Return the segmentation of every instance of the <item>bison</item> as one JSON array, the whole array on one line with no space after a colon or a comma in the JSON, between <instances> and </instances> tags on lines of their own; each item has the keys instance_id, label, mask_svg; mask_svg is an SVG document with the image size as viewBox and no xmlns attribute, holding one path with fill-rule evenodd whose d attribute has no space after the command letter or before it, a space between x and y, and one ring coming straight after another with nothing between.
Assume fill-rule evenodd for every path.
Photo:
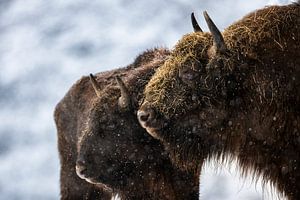
<instances>
[{"instance_id":1,"label":"bison","mask_svg":"<svg viewBox=\"0 0 300 200\"><path fill-rule=\"evenodd\" d=\"M256 178L261 175L265 182L269 182L290 200L300 199L300 32L300 2L282 6L271 6L252 12L227 28L221 33L206 12L203 13L211 33L203 33L198 27L197 32L185 35L172 50L170 58L159 68L146 86L144 92L144 99L137 114L141 125L154 137L159 139L166 147L175 163L185 168L197 168L203 160L215 157L223 160L228 155L232 158L237 158L244 175L248 174Z\"/></svg>"},{"instance_id":2,"label":"bison","mask_svg":"<svg viewBox=\"0 0 300 200\"><path fill-rule=\"evenodd\" d=\"M83 77L75 83L62 100L57 105L55 111L55 119L58 136L58 147L60 156L61 170L60 180L61 186L61 199L111 199L116 193L123 199L199 199L199 171L185 172L173 166L168 156L164 151L162 146L143 129L136 118L137 103L142 97L143 88L157 67L163 63L170 51L164 49L154 49L146 52L137 57L133 63L127 67L97 74L96 77ZM127 88L122 80L123 79L128 86Z\"/></svg>"}]
</instances>

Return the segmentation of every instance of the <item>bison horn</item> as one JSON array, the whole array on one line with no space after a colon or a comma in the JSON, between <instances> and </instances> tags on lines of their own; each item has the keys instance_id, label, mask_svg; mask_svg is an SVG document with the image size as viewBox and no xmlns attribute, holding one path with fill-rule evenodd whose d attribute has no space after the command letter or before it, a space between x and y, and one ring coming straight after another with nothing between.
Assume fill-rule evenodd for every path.
<instances>
[{"instance_id":1,"label":"bison horn","mask_svg":"<svg viewBox=\"0 0 300 200\"><path fill-rule=\"evenodd\" d=\"M101 97L101 89L98 83L93 75L94 74L90 74L90 80L95 92L98 97Z\"/></svg>"},{"instance_id":2,"label":"bison horn","mask_svg":"<svg viewBox=\"0 0 300 200\"><path fill-rule=\"evenodd\" d=\"M119 97L118 104L120 108L125 109L129 109L131 104L131 100L128 89L127 88L122 80L119 76L116 76L115 78L116 80L121 93L121 96Z\"/></svg>"},{"instance_id":3,"label":"bison horn","mask_svg":"<svg viewBox=\"0 0 300 200\"><path fill-rule=\"evenodd\" d=\"M215 47L217 51L221 52L225 52L227 48L226 47L223 37L221 33L214 23L211 19L206 11L205 10L203 14L209 29L212 35L214 43L214 47Z\"/></svg>"},{"instance_id":4,"label":"bison horn","mask_svg":"<svg viewBox=\"0 0 300 200\"><path fill-rule=\"evenodd\" d=\"M194 13L192 13L191 16L192 25L194 30L194 32L203 32L198 23L194 15Z\"/></svg>"}]
</instances>

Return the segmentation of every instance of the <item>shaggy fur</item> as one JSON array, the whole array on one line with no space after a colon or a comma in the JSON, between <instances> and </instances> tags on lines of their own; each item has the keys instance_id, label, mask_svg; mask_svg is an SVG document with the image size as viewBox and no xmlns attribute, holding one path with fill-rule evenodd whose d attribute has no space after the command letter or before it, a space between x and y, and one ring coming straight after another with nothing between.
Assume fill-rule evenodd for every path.
<instances>
[{"instance_id":1,"label":"shaggy fur","mask_svg":"<svg viewBox=\"0 0 300 200\"><path fill-rule=\"evenodd\" d=\"M171 55L170 59L168 59L162 67L160 67L147 85L145 89L145 101L151 102L151 106L157 109L158 112L162 114L167 118L171 118L175 114L183 114L185 111L185 109L193 104L190 97L190 89L188 84L182 84L183 82L178 80L178 75L181 70L186 70L186 68L196 74L200 74L203 70L208 59L207 56L207 52L208 48L212 45L212 39L209 33L196 32L198 33L186 34L178 43L175 47ZM194 80L197 77L193 77ZM173 92L169 92L170 89Z\"/></svg>"},{"instance_id":2,"label":"shaggy fur","mask_svg":"<svg viewBox=\"0 0 300 200\"><path fill-rule=\"evenodd\" d=\"M298 2L287 6L271 6L251 13L227 28L223 33L224 40L228 50L224 52L217 51L213 45L210 36L205 33L192 33L180 40L173 51L170 58L151 79L145 90L145 99L140 109L141 112L152 113L148 121L140 122L150 134L160 139L171 153L173 159L177 164L187 168L197 167L205 159L215 156L223 158L228 154L233 157L237 157L244 174L250 174L254 177L261 175L265 182L269 181L281 192L291 200L300 199L300 79L300 7ZM198 41L195 35L200 35L207 38ZM189 38L195 38L196 41L188 42Z\"/></svg>"},{"instance_id":3,"label":"shaggy fur","mask_svg":"<svg viewBox=\"0 0 300 200\"><path fill-rule=\"evenodd\" d=\"M55 118L58 134L58 144L61 166L61 199L110 199L113 194L118 193L124 199L198 199L199 194L199 171L193 174L182 171L172 166L167 154L163 152L163 147L156 141L146 134L145 130L140 127L135 117L135 111L145 85L156 68L161 65L170 53L164 49L156 49L147 52L136 58L133 64L125 68L97 74L97 79L102 91L100 98L96 96L88 77L83 77L73 85L64 98L60 101L55 110ZM120 93L115 80L116 75L120 76L126 83L131 94L131 109L126 111L119 109L117 104ZM87 181L95 183L89 183L77 176L75 170L75 166L78 159L86 164L86 169L83 173Z\"/></svg>"}]
</instances>

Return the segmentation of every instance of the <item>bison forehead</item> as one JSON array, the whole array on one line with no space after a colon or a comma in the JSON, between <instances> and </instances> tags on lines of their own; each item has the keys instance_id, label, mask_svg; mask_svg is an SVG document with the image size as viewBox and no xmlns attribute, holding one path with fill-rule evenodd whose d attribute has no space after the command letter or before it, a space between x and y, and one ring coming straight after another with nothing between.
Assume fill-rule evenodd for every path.
<instances>
[{"instance_id":1,"label":"bison forehead","mask_svg":"<svg viewBox=\"0 0 300 200\"><path fill-rule=\"evenodd\" d=\"M198 65L205 66L208 60L207 55L207 51L212 44L212 39L210 33L192 33L184 36L177 44L173 50L169 58L156 72L147 85L144 92L145 96L145 100L154 108L158 111L162 113L166 118L170 118L174 113L184 113L186 108L188 107L189 101L193 95L191 92L192 91L190 87L182 82L178 76L179 71L185 68L189 68L194 70L196 74L200 72L200 70L197 71L195 66Z\"/></svg>"},{"instance_id":2,"label":"bison forehead","mask_svg":"<svg viewBox=\"0 0 300 200\"><path fill-rule=\"evenodd\" d=\"M198 56L198 60L202 58L206 59L206 52L205 52L213 43L213 41L210 33L207 33L197 32L195 33L187 34L182 37L175 46L171 53L173 57L179 57L184 56L187 54Z\"/></svg>"}]
</instances>

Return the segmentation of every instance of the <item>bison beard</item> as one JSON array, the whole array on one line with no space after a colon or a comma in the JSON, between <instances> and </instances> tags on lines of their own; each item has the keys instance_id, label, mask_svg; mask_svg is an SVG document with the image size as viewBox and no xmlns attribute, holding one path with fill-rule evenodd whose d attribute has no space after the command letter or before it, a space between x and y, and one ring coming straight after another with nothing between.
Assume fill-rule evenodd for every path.
<instances>
[{"instance_id":1,"label":"bison beard","mask_svg":"<svg viewBox=\"0 0 300 200\"><path fill-rule=\"evenodd\" d=\"M145 130L140 127L135 116L138 102L142 97L142 93L144 86L157 67L162 64L170 52L164 49L155 49L144 53L137 58L131 66L107 72L100 73L95 77L91 77L93 85L87 77L83 77L73 85L64 98L60 101L55 110L55 119L58 135L58 144L61 166L61 199L110 199L114 193L118 193L123 199L199 199L199 170L193 173L185 172L172 165L162 146L147 134ZM126 101L127 96L122 93L130 93L130 101ZM75 170L75 164L77 169L77 173L82 179L77 176ZM122 78L129 87L124 85ZM122 94L120 99L120 88Z\"/></svg>"},{"instance_id":2,"label":"bison beard","mask_svg":"<svg viewBox=\"0 0 300 200\"><path fill-rule=\"evenodd\" d=\"M211 34L198 32L186 35L179 41L168 60L157 71L146 86L144 93L144 101L140 108L138 115L141 124L152 135L160 139L167 148L176 164L185 168L197 168L202 160L216 156L222 159L226 155L237 157L244 174L248 174L254 177L262 176L265 182L270 182L284 195L290 200L300 199L300 79L300 7L298 2L287 6L271 6L251 13L230 26L221 34L208 15L203 13L208 24Z\"/></svg>"}]
</instances>

